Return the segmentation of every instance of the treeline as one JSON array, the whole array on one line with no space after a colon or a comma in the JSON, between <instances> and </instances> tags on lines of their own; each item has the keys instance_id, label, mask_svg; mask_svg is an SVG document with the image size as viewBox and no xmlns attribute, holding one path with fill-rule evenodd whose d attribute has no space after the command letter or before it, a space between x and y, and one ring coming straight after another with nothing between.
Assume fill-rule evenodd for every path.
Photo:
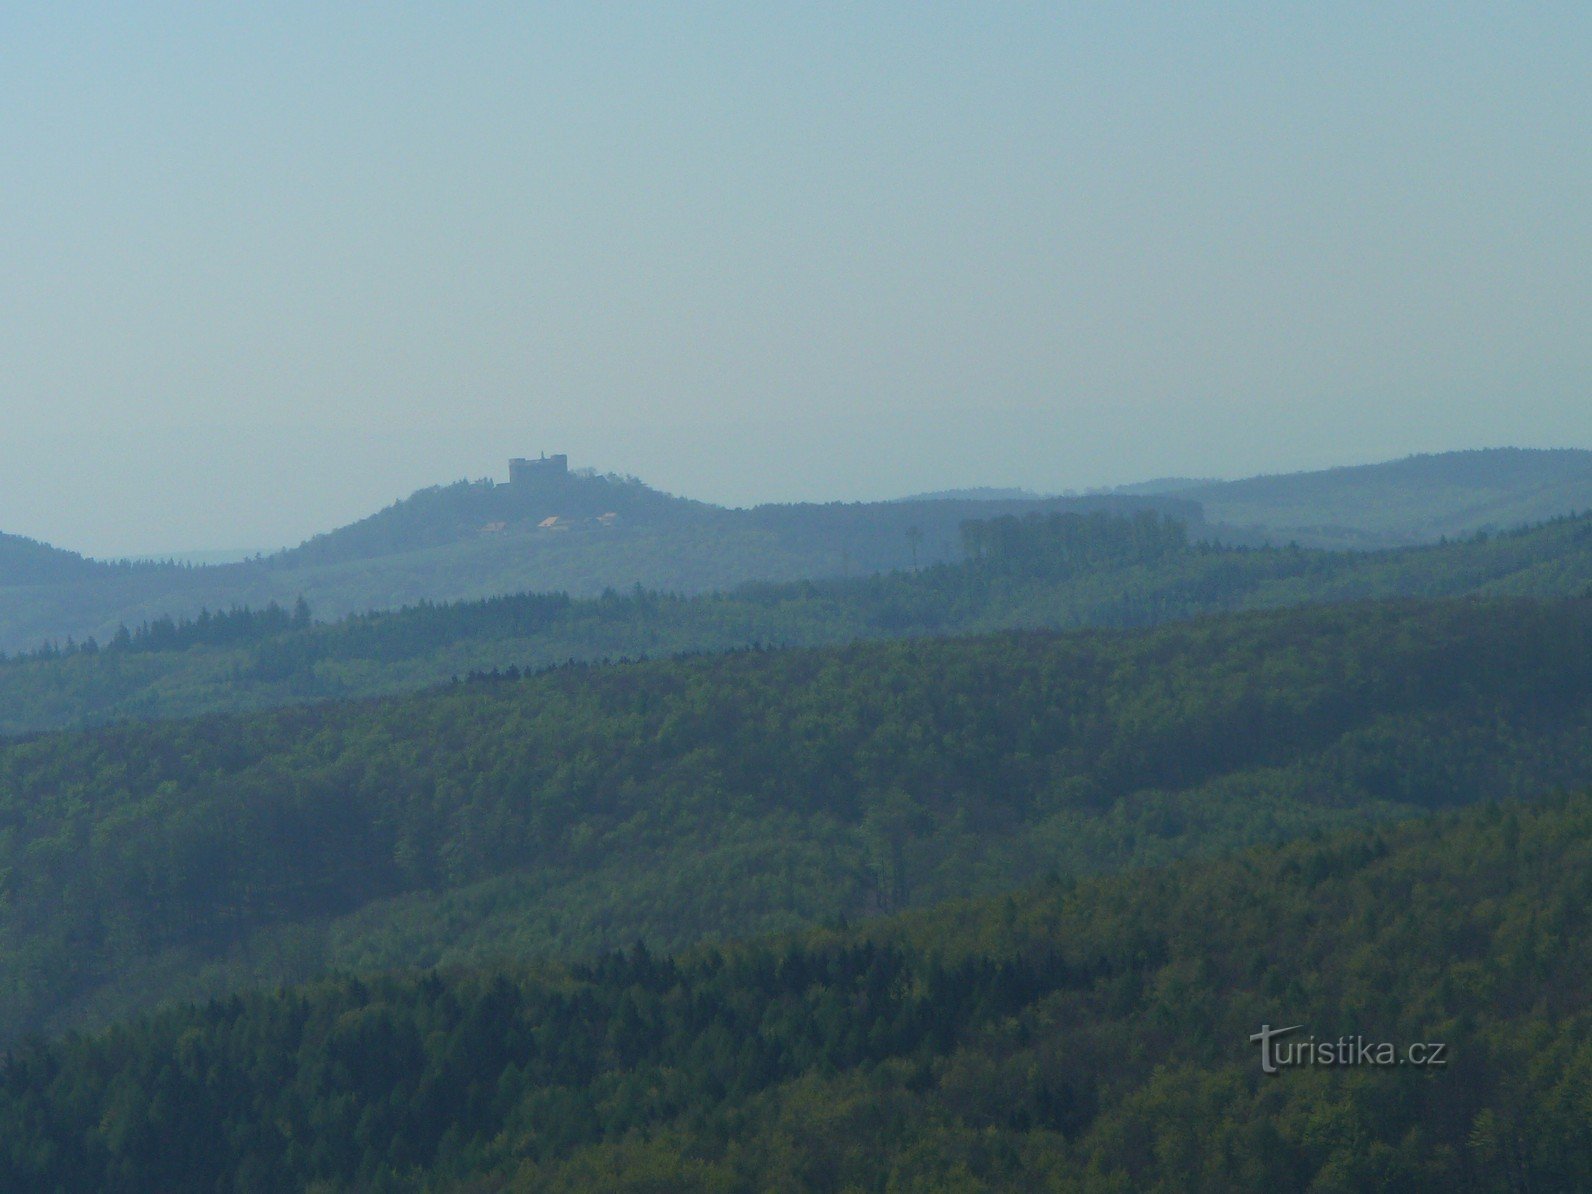
<instances>
[{"instance_id":1,"label":"treeline","mask_svg":"<svg viewBox=\"0 0 1592 1194\"><path fill-rule=\"evenodd\" d=\"M463 684L407 699L299 706L265 713L102 728L0 746L0 1025L13 1032L99 1019L186 989L315 972L329 965L578 953L642 937L662 946L882 912L971 892L1003 890L1036 876L1154 862L1349 823L1592 781L1592 601L1361 605L1212 619L1144 632L1037 633L688 657L609 667L572 665L496 684Z\"/></svg>"},{"instance_id":2,"label":"treeline","mask_svg":"<svg viewBox=\"0 0 1592 1194\"><path fill-rule=\"evenodd\" d=\"M574 602L565 594L532 594L491 598L453 605L424 602L395 613L373 613L353 616L316 633L286 636L261 644L242 676L248 680L275 680L306 673L325 660L365 659L391 661L415 658L463 640L500 640L537 636L570 614Z\"/></svg>"},{"instance_id":3,"label":"treeline","mask_svg":"<svg viewBox=\"0 0 1592 1194\"><path fill-rule=\"evenodd\" d=\"M1295 843L1222 860L1077 884L1055 880L1013 895L871 924L660 957L640 945L584 965L553 969L328 979L309 986L179 1008L96 1035L16 1047L0 1065L0 1186L9 1189L588 1189L1239 1190L1568 1190L1592 1187L1592 1054L1584 982L1592 957L1592 799L1585 795ZM1351 1062L1263 1069L1253 1033L1292 1024L1299 1039L1350 1042ZM1441 1065L1367 1064L1358 1041L1434 1056Z\"/></svg>"},{"instance_id":4,"label":"treeline","mask_svg":"<svg viewBox=\"0 0 1592 1194\"><path fill-rule=\"evenodd\" d=\"M192 570L193 565L169 560L95 559L22 536L0 533L0 588L14 586L43 586L125 576L132 573L163 574Z\"/></svg>"},{"instance_id":5,"label":"treeline","mask_svg":"<svg viewBox=\"0 0 1592 1194\"><path fill-rule=\"evenodd\" d=\"M130 629L124 625L103 645L91 636L81 643L68 639L64 644L46 643L35 651L9 655L0 651L0 666L66 658L80 653L91 656L104 652L129 654L185 651L199 645L225 647L257 643L294 631L307 631L313 620L309 605L301 596L290 611L273 601L257 611L244 606L222 611L203 610L193 618L161 616Z\"/></svg>"}]
</instances>

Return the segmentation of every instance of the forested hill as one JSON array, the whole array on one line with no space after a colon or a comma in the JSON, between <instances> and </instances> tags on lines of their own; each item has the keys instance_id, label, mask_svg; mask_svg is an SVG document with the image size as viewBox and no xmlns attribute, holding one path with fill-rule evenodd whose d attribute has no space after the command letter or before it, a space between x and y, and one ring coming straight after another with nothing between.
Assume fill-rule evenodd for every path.
<instances>
[{"instance_id":1,"label":"forested hill","mask_svg":"<svg viewBox=\"0 0 1592 1194\"><path fill-rule=\"evenodd\" d=\"M1592 599L1355 605L1198 620L1145 632L1104 631L908 641L806 651L753 651L476 681L405 699L302 706L260 714L117 726L0 746L0 1026L11 1032L99 1020L166 997L348 968L573 953L645 939L666 947L1011 887L1031 877L1153 862L1341 824L1592 782Z\"/></svg>"},{"instance_id":2,"label":"forested hill","mask_svg":"<svg viewBox=\"0 0 1592 1194\"><path fill-rule=\"evenodd\" d=\"M1357 548L1405 545L1488 531L1498 531L1592 509L1592 451L1569 449L1540 450L1504 448L1412 456L1388 463L1197 484L1175 490L1176 495L1202 504L1209 522L1233 528L1251 528L1279 543L1294 540L1304 545Z\"/></svg>"},{"instance_id":3,"label":"forested hill","mask_svg":"<svg viewBox=\"0 0 1592 1194\"><path fill-rule=\"evenodd\" d=\"M528 529L552 517L570 527L605 517L658 524L683 523L712 514L714 506L665 494L634 479L578 472L552 474L513 484L497 484L488 479L427 488L353 524L316 536L298 547L271 556L268 563L277 568L341 563L465 542L513 528Z\"/></svg>"},{"instance_id":4,"label":"forested hill","mask_svg":"<svg viewBox=\"0 0 1592 1194\"><path fill-rule=\"evenodd\" d=\"M1276 1191L1592 1189L1592 1024L1584 989L1592 964L1592 798L1580 796L1314 840L1211 862L1074 885L1065 881L868 926L661 957L640 947L571 968L340 979L170 1011L99 1036L25 1047L0 1064L0 1186L13 1190L336 1189L736 1190L745 1189ZM1278 1042L1344 1050L1265 1074L1253 1035L1263 1027L1298 1026Z\"/></svg>"},{"instance_id":5,"label":"forested hill","mask_svg":"<svg viewBox=\"0 0 1592 1194\"><path fill-rule=\"evenodd\" d=\"M688 595L754 582L861 575L958 558L960 524L970 518L1057 511L1156 511L1197 522L1198 505L1169 498L1059 498L990 503L972 501L806 504L734 510L673 498L631 480L572 474L533 484L464 483L422 491L376 515L269 558L226 565L184 568L90 566L88 571L23 579L0 572L0 652L31 649L48 640L109 640L120 627L244 606L291 605L303 595L323 619L426 602L470 600L528 591L563 591L580 598L636 586Z\"/></svg>"},{"instance_id":6,"label":"forested hill","mask_svg":"<svg viewBox=\"0 0 1592 1194\"><path fill-rule=\"evenodd\" d=\"M0 586L41 584L89 579L105 572L106 566L86 559L80 555L20 536L0 533Z\"/></svg>"},{"instance_id":7,"label":"forested hill","mask_svg":"<svg viewBox=\"0 0 1592 1194\"><path fill-rule=\"evenodd\" d=\"M1041 517L981 519L964 526L965 561L872 577L745 587L732 593L683 598L634 591L581 601L564 594L527 594L445 606L427 605L311 626L307 605L226 611L185 620L156 619L87 649L53 650L0 664L0 734L103 722L115 718L173 716L315 699L401 692L477 672L542 666L567 660L649 656L747 646L836 644L860 639L1029 627L1140 626L1219 611L1391 596L1572 595L1592 590L1592 518L1564 519L1533 529L1428 547L1376 553L1221 548L1190 542L1182 525L1146 512L1132 518L1052 512ZM852 507L837 507L828 514L838 522L853 516Z\"/></svg>"}]
</instances>

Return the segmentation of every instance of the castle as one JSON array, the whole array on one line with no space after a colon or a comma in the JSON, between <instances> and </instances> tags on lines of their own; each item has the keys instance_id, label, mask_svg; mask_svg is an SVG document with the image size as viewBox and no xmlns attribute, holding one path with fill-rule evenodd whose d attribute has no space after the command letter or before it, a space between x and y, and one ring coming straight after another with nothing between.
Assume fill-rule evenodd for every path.
<instances>
[{"instance_id":1,"label":"castle","mask_svg":"<svg viewBox=\"0 0 1592 1194\"><path fill-rule=\"evenodd\" d=\"M550 457L543 454L539 459L513 458L509 461L509 483L514 486L529 485L549 480L565 478L568 474L568 459L566 454L556 454Z\"/></svg>"}]
</instances>

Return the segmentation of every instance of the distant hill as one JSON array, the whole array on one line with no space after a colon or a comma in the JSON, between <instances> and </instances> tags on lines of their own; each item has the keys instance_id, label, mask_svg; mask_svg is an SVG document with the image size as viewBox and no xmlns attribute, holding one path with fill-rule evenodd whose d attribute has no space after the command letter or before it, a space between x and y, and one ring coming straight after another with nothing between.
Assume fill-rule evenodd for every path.
<instances>
[{"instance_id":1,"label":"distant hill","mask_svg":"<svg viewBox=\"0 0 1592 1194\"><path fill-rule=\"evenodd\" d=\"M715 506L662 493L633 478L550 470L505 485L488 479L427 488L353 524L316 536L298 547L275 554L268 561L275 568L344 563L470 541L507 532L557 528L565 530L601 519L659 525L679 525L711 515Z\"/></svg>"},{"instance_id":2,"label":"distant hill","mask_svg":"<svg viewBox=\"0 0 1592 1194\"><path fill-rule=\"evenodd\" d=\"M1201 503L1208 522L1234 528L1251 528L1276 541L1294 540L1305 546L1377 547L1406 545L1539 522L1564 514L1592 510L1592 451L1573 449L1542 450L1503 448L1413 456L1388 463L1198 484L1176 490L1176 496Z\"/></svg>"},{"instance_id":3,"label":"distant hill","mask_svg":"<svg viewBox=\"0 0 1592 1194\"><path fill-rule=\"evenodd\" d=\"M1232 481L1179 477L1165 477L1089 491L1091 496L1163 497L1199 503L1205 522L1225 541L1251 544L1296 542L1303 546L1358 549L1410 546L1473 534L1510 529L1592 509L1592 450L1499 448L1412 456L1388 463L1253 477ZM1037 497L1026 490L976 487L923 493L910 500L1011 500Z\"/></svg>"},{"instance_id":4,"label":"distant hill","mask_svg":"<svg viewBox=\"0 0 1592 1194\"><path fill-rule=\"evenodd\" d=\"M38 584L83 579L99 574L105 567L76 553L53 547L28 538L0 533L0 586Z\"/></svg>"}]
</instances>

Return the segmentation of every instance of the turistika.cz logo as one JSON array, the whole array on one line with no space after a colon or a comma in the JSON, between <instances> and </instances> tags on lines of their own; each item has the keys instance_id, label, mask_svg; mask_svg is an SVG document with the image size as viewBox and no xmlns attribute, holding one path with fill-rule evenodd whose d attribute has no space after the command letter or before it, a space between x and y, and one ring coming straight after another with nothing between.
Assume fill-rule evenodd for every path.
<instances>
[{"instance_id":1,"label":"turistika.cz logo","mask_svg":"<svg viewBox=\"0 0 1592 1194\"><path fill-rule=\"evenodd\" d=\"M1417 1042L1401 1048L1390 1042L1369 1040L1359 1035L1320 1040L1313 1036L1288 1040L1280 1039L1303 1028L1300 1024L1276 1028L1264 1023L1260 1031L1250 1036L1249 1041L1260 1043L1262 1071L1271 1075L1283 1068L1307 1066L1384 1066L1407 1065L1437 1067L1446 1065L1446 1043Z\"/></svg>"}]
</instances>

